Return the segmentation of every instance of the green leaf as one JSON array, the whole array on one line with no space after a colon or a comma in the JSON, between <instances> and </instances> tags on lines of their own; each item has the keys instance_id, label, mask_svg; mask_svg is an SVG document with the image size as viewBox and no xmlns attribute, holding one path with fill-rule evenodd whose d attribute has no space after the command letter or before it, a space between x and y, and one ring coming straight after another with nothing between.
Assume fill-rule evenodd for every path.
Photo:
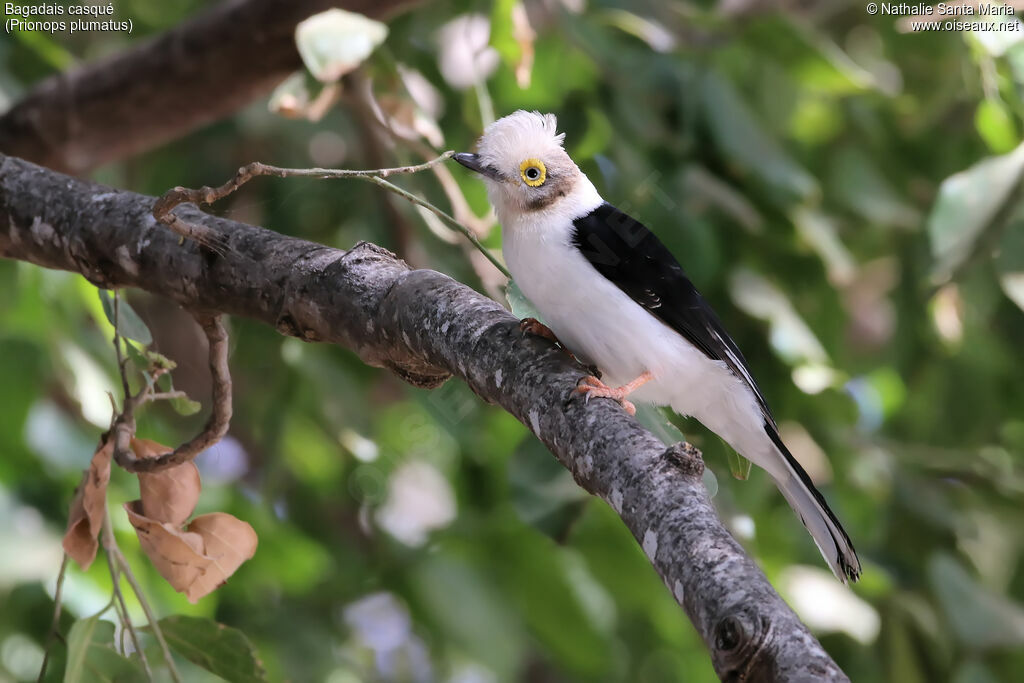
<instances>
[{"instance_id":1,"label":"green leaf","mask_svg":"<svg viewBox=\"0 0 1024 683\"><path fill-rule=\"evenodd\" d=\"M526 438L521 440L508 465L509 487L513 506L520 519L557 541L564 540L569 530L578 517L589 495L575 483L572 476L547 450L540 441L534 438Z\"/></svg>"},{"instance_id":2,"label":"green leaf","mask_svg":"<svg viewBox=\"0 0 1024 683\"><path fill-rule=\"evenodd\" d=\"M667 417L661 408L648 404L642 404L637 406L636 418L642 425L656 436L667 446L687 440L683 434Z\"/></svg>"},{"instance_id":3,"label":"green leaf","mask_svg":"<svg viewBox=\"0 0 1024 683\"><path fill-rule=\"evenodd\" d=\"M203 617L176 615L159 620L159 626L169 646L173 651L197 665L229 681L240 683L267 681L267 673L250 640L240 630L232 628Z\"/></svg>"},{"instance_id":4,"label":"green leaf","mask_svg":"<svg viewBox=\"0 0 1024 683\"><path fill-rule=\"evenodd\" d=\"M195 414L200 411L202 406L200 402L191 399L186 396L172 398L169 402L173 409L180 415L187 416Z\"/></svg>"},{"instance_id":5,"label":"green leaf","mask_svg":"<svg viewBox=\"0 0 1024 683\"><path fill-rule=\"evenodd\" d=\"M909 683L926 683L926 679L922 672L922 665L919 660L920 656L914 646L911 629L904 619L889 619L886 630L886 647L890 654L886 661L888 672L888 680L899 681Z\"/></svg>"},{"instance_id":6,"label":"green leaf","mask_svg":"<svg viewBox=\"0 0 1024 683\"><path fill-rule=\"evenodd\" d=\"M588 109L586 113L587 125L583 135L572 142L571 157L578 162L592 158L606 149L614 137L615 129L605 114L595 109Z\"/></svg>"},{"instance_id":7,"label":"green leaf","mask_svg":"<svg viewBox=\"0 0 1024 683\"><path fill-rule=\"evenodd\" d=\"M938 197L929 216L927 228L935 261L932 276L937 281L943 281L974 252L976 242L987 232L999 226L1016 201L1024 169L1024 143L1009 154L985 159L945 179L940 188Z\"/></svg>"},{"instance_id":8,"label":"green leaf","mask_svg":"<svg viewBox=\"0 0 1024 683\"><path fill-rule=\"evenodd\" d=\"M677 40L673 33L656 20L646 18L623 9L606 9L595 15L599 20L605 22L610 26L614 27L645 42L654 52L671 52L677 46Z\"/></svg>"},{"instance_id":9,"label":"green leaf","mask_svg":"<svg viewBox=\"0 0 1024 683\"><path fill-rule=\"evenodd\" d=\"M856 262L838 235L838 227L835 220L820 210L801 205L791 213L791 219L800 235L819 256L826 267L829 281L835 285L847 285L851 283L856 274L857 268Z\"/></svg>"},{"instance_id":10,"label":"green leaf","mask_svg":"<svg viewBox=\"0 0 1024 683\"><path fill-rule=\"evenodd\" d=\"M463 558L454 556L450 553L437 552L426 555L413 571L410 577L411 585L419 603L448 640L477 661L485 662L499 680L512 680L527 647L527 639L521 622L508 603L509 597L495 585L494 577Z\"/></svg>"},{"instance_id":11,"label":"green leaf","mask_svg":"<svg viewBox=\"0 0 1024 683\"><path fill-rule=\"evenodd\" d=\"M828 177L828 193L848 209L874 224L912 229L920 226L921 216L917 208L901 197L882 171L874 158L858 147L847 145L831 156Z\"/></svg>"},{"instance_id":12,"label":"green leaf","mask_svg":"<svg viewBox=\"0 0 1024 683\"><path fill-rule=\"evenodd\" d=\"M729 81L710 70L702 77L700 95L706 123L718 148L739 172L753 176L773 190L782 193L783 203L815 198L821 193L815 178L792 159L762 125L752 110Z\"/></svg>"},{"instance_id":13,"label":"green leaf","mask_svg":"<svg viewBox=\"0 0 1024 683\"><path fill-rule=\"evenodd\" d=\"M515 37L515 27L513 19L513 11L519 0L496 0L493 4L490 16L491 25L490 40L490 45L495 48L505 63L512 66L521 58L522 49Z\"/></svg>"},{"instance_id":14,"label":"green leaf","mask_svg":"<svg viewBox=\"0 0 1024 683\"><path fill-rule=\"evenodd\" d=\"M67 639L68 655L65 676L65 683L79 680L84 667L88 650L93 641L93 636L99 622L99 614L77 621L72 625Z\"/></svg>"},{"instance_id":15,"label":"green leaf","mask_svg":"<svg viewBox=\"0 0 1024 683\"><path fill-rule=\"evenodd\" d=\"M60 71L65 71L73 68L76 62L75 56L58 42L53 40L42 32L38 31L14 30L13 33L15 38L32 51L43 61Z\"/></svg>"},{"instance_id":16,"label":"green leaf","mask_svg":"<svg viewBox=\"0 0 1024 683\"><path fill-rule=\"evenodd\" d=\"M127 356L136 366L141 371L147 371L150 366L150 363L144 353L133 343L125 343L125 351Z\"/></svg>"},{"instance_id":17,"label":"green leaf","mask_svg":"<svg viewBox=\"0 0 1024 683\"><path fill-rule=\"evenodd\" d=\"M306 67L315 78L326 83L334 82L357 67L384 41L389 32L386 25L359 14L335 8L312 16L297 25L295 35L297 48Z\"/></svg>"},{"instance_id":18,"label":"green leaf","mask_svg":"<svg viewBox=\"0 0 1024 683\"><path fill-rule=\"evenodd\" d=\"M108 290L98 289L98 295L103 306L104 313L112 325L116 326L120 335L144 345L152 344L152 338L149 328L122 296L118 301L117 319L115 323L114 299Z\"/></svg>"},{"instance_id":19,"label":"green leaf","mask_svg":"<svg viewBox=\"0 0 1024 683\"><path fill-rule=\"evenodd\" d=\"M1018 647L1024 644L1024 607L1003 595L998 596L981 586L955 558L945 553L936 553L929 558L927 569L932 588L945 612L950 626L961 642L969 648L1004 647Z\"/></svg>"},{"instance_id":20,"label":"green leaf","mask_svg":"<svg viewBox=\"0 0 1024 683\"><path fill-rule=\"evenodd\" d=\"M976 659L972 659L967 661L957 669L952 678L952 683L999 683L999 678L983 662Z\"/></svg>"},{"instance_id":21,"label":"green leaf","mask_svg":"<svg viewBox=\"0 0 1024 683\"><path fill-rule=\"evenodd\" d=\"M506 297L511 310L513 314L522 319L532 317L543 323L542 318L531 302L526 297L515 281L510 280L506 290Z\"/></svg>"},{"instance_id":22,"label":"green leaf","mask_svg":"<svg viewBox=\"0 0 1024 683\"><path fill-rule=\"evenodd\" d=\"M786 294L767 278L745 267L739 267L730 274L729 281L730 294L738 307L750 316L770 322L770 340L773 347L785 360L794 365L806 363L825 365L829 363L829 357L818 338L799 314Z\"/></svg>"},{"instance_id":23,"label":"green leaf","mask_svg":"<svg viewBox=\"0 0 1024 683\"><path fill-rule=\"evenodd\" d=\"M891 83L892 79L882 78L866 68L831 39L827 33L814 30L812 23L800 19L798 15L784 15L780 12L778 16L767 15L756 21L744 22L742 47L752 54L770 54L773 68L777 63L798 86L800 91L808 93L812 96L829 95L853 95L869 89L878 89L889 95L899 94L900 89ZM843 41L853 45L854 41Z\"/></svg>"},{"instance_id":24,"label":"green leaf","mask_svg":"<svg viewBox=\"0 0 1024 683\"><path fill-rule=\"evenodd\" d=\"M995 262L1001 287L1006 295L1024 311L1024 218L1019 210L1018 215L1011 221L1001 239Z\"/></svg>"},{"instance_id":25,"label":"green leaf","mask_svg":"<svg viewBox=\"0 0 1024 683\"><path fill-rule=\"evenodd\" d=\"M584 560L575 553L558 547L549 539L511 529L488 538L488 542L503 550L490 553L492 557L483 569L495 578L501 589L536 641L555 662L584 680L600 680L614 660L611 650L615 621L615 604L606 589L597 582Z\"/></svg>"},{"instance_id":26,"label":"green leaf","mask_svg":"<svg viewBox=\"0 0 1024 683\"><path fill-rule=\"evenodd\" d=\"M1002 154L1012 151L1020 141L1014 119L1000 100L989 98L979 103L975 115L975 125L980 135L992 152Z\"/></svg>"},{"instance_id":27,"label":"green leaf","mask_svg":"<svg viewBox=\"0 0 1024 683\"><path fill-rule=\"evenodd\" d=\"M752 467L752 463L746 459L733 449L727 446L726 449L730 471L733 477L739 480L744 480L748 479Z\"/></svg>"},{"instance_id":28,"label":"green leaf","mask_svg":"<svg viewBox=\"0 0 1024 683\"><path fill-rule=\"evenodd\" d=\"M162 354L151 350L146 350L145 356L150 366L158 369L173 370L177 367L176 362L168 358Z\"/></svg>"},{"instance_id":29,"label":"green leaf","mask_svg":"<svg viewBox=\"0 0 1024 683\"><path fill-rule=\"evenodd\" d=\"M677 443L686 441L684 434L671 422L665 413L667 409L648 404L637 405L636 419L647 429L667 446ZM715 498L719 489L717 478L713 471L705 466L702 478L710 497ZM749 462L747 467L749 471Z\"/></svg>"},{"instance_id":30,"label":"green leaf","mask_svg":"<svg viewBox=\"0 0 1024 683\"><path fill-rule=\"evenodd\" d=\"M68 637L68 655L64 678L64 683L133 683L137 681L146 681L146 676L140 662L120 655L113 649L114 625L110 622L101 620L98 614L91 617L77 621L72 625Z\"/></svg>"}]
</instances>

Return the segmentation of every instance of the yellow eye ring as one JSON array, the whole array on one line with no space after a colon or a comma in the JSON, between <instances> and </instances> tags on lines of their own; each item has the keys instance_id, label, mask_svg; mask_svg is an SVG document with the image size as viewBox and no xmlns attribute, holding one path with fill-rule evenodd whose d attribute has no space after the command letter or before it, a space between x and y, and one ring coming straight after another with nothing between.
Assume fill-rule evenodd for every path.
<instances>
[{"instance_id":1,"label":"yellow eye ring","mask_svg":"<svg viewBox=\"0 0 1024 683\"><path fill-rule=\"evenodd\" d=\"M520 166L520 174L522 179L528 186L537 187L543 185L546 180L546 166L538 159L530 158L523 161Z\"/></svg>"}]
</instances>

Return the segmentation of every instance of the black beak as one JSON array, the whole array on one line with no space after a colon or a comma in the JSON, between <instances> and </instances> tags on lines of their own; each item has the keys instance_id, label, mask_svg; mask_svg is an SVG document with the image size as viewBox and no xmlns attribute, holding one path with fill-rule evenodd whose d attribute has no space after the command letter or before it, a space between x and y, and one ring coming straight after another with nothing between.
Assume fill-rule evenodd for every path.
<instances>
[{"instance_id":1,"label":"black beak","mask_svg":"<svg viewBox=\"0 0 1024 683\"><path fill-rule=\"evenodd\" d=\"M476 172L486 177L496 180L502 179L499 172L494 168L483 163L478 154L468 153L456 153L453 158L459 163L467 168Z\"/></svg>"}]
</instances>

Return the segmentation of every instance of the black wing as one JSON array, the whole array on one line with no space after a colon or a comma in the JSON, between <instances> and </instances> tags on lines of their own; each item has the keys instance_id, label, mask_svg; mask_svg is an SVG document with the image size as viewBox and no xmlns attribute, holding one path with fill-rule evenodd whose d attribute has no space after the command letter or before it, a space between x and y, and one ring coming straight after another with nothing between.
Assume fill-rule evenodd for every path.
<instances>
[{"instance_id":1,"label":"black wing","mask_svg":"<svg viewBox=\"0 0 1024 683\"><path fill-rule=\"evenodd\" d=\"M573 242L583 255L600 273L653 315L679 333L711 359L725 362L735 375L744 381L754 393L767 423L774 428L775 422L742 354L710 306L697 290L673 255L647 227L605 202L589 214L574 221L575 231Z\"/></svg>"}]
</instances>

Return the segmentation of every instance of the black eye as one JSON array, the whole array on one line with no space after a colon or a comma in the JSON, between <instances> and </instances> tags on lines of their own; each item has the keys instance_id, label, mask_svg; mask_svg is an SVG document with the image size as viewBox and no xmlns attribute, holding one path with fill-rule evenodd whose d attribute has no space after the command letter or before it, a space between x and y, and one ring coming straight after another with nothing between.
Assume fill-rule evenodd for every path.
<instances>
[{"instance_id":1,"label":"black eye","mask_svg":"<svg viewBox=\"0 0 1024 683\"><path fill-rule=\"evenodd\" d=\"M529 186L534 188L543 185L546 179L546 170L543 162L538 159L531 158L523 161L520 165L520 176L524 183Z\"/></svg>"}]
</instances>

